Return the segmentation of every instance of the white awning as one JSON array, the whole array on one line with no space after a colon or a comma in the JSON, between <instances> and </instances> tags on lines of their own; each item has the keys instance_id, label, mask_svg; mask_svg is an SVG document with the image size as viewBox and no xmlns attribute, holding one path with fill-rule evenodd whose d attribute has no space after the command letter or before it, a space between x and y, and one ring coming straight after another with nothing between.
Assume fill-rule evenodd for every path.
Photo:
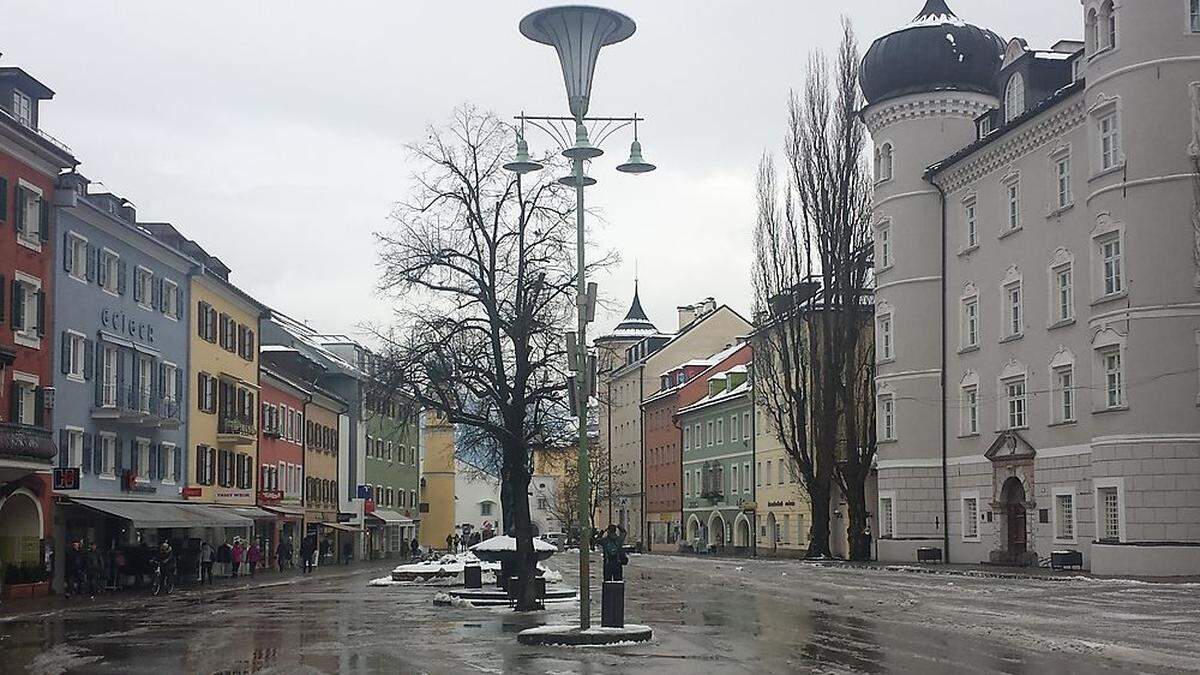
<instances>
[{"instance_id":1,"label":"white awning","mask_svg":"<svg viewBox=\"0 0 1200 675\"><path fill-rule=\"evenodd\" d=\"M207 505L176 502L136 501L128 500L72 498L72 502L131 522L135 528L180 528L203 527L250 527L254 524L251 519L222 509Z\"/></svg>"},{"instance_id":2,"label":"white awning","mask_svg":"<svg viewBox=\"0 0 1200 675\"><path fill-rule=\"evenodd\" d=\"M388 524L400 524L404 525L413 523L412 519L404 516L394 511L381 509L378 509L365 515L375 518Z\"/></svg>"}]
</instances>

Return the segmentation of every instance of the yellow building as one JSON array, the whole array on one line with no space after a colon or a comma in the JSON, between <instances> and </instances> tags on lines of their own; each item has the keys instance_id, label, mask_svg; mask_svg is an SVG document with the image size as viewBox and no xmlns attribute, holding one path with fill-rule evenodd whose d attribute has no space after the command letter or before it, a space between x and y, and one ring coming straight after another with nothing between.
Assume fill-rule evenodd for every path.
<instances>
[{"instance_id":1,"label":"yellow building","mask_svg":"<svg viewBox=\"0 0 1200 675\"><path fill-rule=\"evenodd\" d=\"M422 547L442 549L446 547L446 539L455 532L455 486L456 480L454 427L443 418L432 412L426 412L422 431L422 446L419 512L421 523L419 530L419 542Z\"/></svg>"},{"instance_id":2,"label":"yellow building","mask_svg":"<svg viewBox=\"0 0 1200 675\"><path fill-rule=\"evenodd\" d=\"M188 441L192 460L189 469L189 499L234 506L254 507L256 494L257 440L256 414L259 395L258 330L260 317L267 309L229 282L227 269L206 267L192 276L190 289L193 309L189 365L192 386L188 413ZM257 509L245 509L242 515L255 516Z\"/></svg>"},{"instance_id":3,"label":"yellow building","mask_svg":"<svg viewBox=\"0 0 1200 675\"><path fill-rule=\"evenodd\" d=\"M759 555L800 556L805 555L811 518L811 507L794 462L788 455L774 430L770 415L760 399L756 404L754 453L755 461L757 551Z\"/></svg>"}]
</instances>

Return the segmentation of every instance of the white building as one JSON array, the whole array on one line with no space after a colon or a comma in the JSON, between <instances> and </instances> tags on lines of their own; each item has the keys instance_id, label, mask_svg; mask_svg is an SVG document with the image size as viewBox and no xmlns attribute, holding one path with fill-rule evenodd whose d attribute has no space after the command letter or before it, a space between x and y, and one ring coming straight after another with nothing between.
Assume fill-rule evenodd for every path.
<instances>
[{"instance_id":1,"label":"white building","mask_svg":"<svg viewBox=\"0 0 1200 675\"><path fill-rule=\"evenodd\" d=\"M876 344L891 346L878 352L879 463L878 550L881 559L912 560L919 546L947 547L950 561L1037 564L1056 550L1077 550L1093 573L1175 575L1200 573L1200 195L1200 2L1196 0L1083 0L1079 17L1084 38L1037 49L963 22L940 0L930 0L913 22L875 41L863 61L864 119L877 146L875 204L877 295Z\"/></svg>"},{"instance_id":2,"label":"white building","mask_svg":"<svg viewBox=\"0 0 1200 675\"><path fill-rule=\"evenodd\" d=\"M501 508L499 477L462 459L455 458L455 530L462 536L469 537L474 532L497 534L503 534L503 520Z\"/></svg>"}]
</instances>

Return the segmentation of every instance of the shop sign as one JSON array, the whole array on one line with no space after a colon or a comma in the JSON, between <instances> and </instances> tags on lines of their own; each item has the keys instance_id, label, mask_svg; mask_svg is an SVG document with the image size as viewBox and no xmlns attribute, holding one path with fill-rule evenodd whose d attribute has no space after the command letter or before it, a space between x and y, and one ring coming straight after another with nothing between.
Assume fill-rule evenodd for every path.
<instances>
[{"instance_id":1,"label":"shop sign","mask_svg":"<svg viewBox=\"0 0 1200 675\"><path fill-rule=\"evenodd\" d=\"M768 507L772 508L781 507L791 507L796 505L796 502L793 500L789 500L785 501L768 501Z\"/></svg>"},{"instance_id":2,"label":"shop sign","mask_svg":"<svg viewBox=\"0 0 1200 675\"><path fill-rule=\"evenodd\" d=\"M264 504L269 504L273 505L278 504L283 500L284 494L282 490L260 490L257 494L257 502Z\"/></svg>"},{"instance_id":3,"label":"shop sign","mask_svg":"<svg viewBox=\"0 0 1200 675\"><path fill-rule=\"evenodd\" d=\"M253 494L249 491L236 490L238 491L219 491L214 495L219 499L243 499L248 500L253 498Z\"/></svg>"},{"instance_id":4,"label":"shop sign","mask_svg":"<svg viewBox=\"0 0 1200 675\"><path fill-rule=\"evenodd\" d=\"M106 308L101 311L101 321L103 326L112 330L119 335L136 339L142 342L152 344L154 340L154 327L130 317L121 311Z\"/></svg>"},{"instance_id":5,"label":"shop sign","mask_svg":"<svg viewBox=\"0 0 1200 675\"><path fill-rule=\"evenodd\" d=\"M362 499L369 499L373 498L373 489L371 485L357 485L357 498Z\"/></svg>"},{"instance_id":6,"label":"shop sign","mask_svg":"<svg viewBox=\"0 0 1200 675\"><path fill-rule=\"evenodd\" d=\"M364 504L363 507L364 513L373 513L376 509L376 505L374 499L367 498L369 499L364 500Z\"/></svg>"},{"instance_id":7,"label":"shop sign","mask_svg":"<svg viewBox=\"0 0 1200 675\"><path fill-rule=\"evenodd\" d=\"M122 473L121 486L123 491L138 493L154 493L158 490L153 486L143 483L138 483L138 472L129 468Z\"/></svg>"},{"instance_id":8,"label":"shop sign","mask_svg":"<svg viewBox=\"0 0 1200 675\"><path fill-rule=\"evenodd\" d=\"M202 497L202 488L195 486L181 487L181 496L185 498Z\"/></svg>"},{"instance_id":9,"label":"shop sign","mask_svg":"<svg viewBox=\"0 0 1200 675\"><path fill-rule=\"evenodd\" d=\"M53 468L53 490L58 491L76 490L80 489L80 470L76 467L69 467L65 468Z\"/></svg>"}]
</instances>

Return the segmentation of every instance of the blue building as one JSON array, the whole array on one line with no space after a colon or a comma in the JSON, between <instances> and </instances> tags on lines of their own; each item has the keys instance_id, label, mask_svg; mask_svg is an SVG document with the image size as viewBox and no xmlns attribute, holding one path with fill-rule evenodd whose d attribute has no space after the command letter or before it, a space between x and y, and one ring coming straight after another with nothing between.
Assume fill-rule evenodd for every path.
<instances>
[{"instance_id":1,"label":"blue building","mask_svg":"<svg viewBox=\"0 0 1200 675\"><path fill-rule=\"evenodd\" d=\"M54 304L54 422L58 448L57 467L79 467L79 489L60 493L55 518L56 549L77 541L95 542L104 552L170 540L184 553L207 528L246 525L249 521L225 511L186 502L182 495L189 465L186 433L189 343L189 276L197 266L191 257L153 237L147 225L138 225L133 205L109 193L89 193L87 179L75 172L61 175L55 201L56 242L62 247L55 263Z\"/></svg>"}]
</instances>

